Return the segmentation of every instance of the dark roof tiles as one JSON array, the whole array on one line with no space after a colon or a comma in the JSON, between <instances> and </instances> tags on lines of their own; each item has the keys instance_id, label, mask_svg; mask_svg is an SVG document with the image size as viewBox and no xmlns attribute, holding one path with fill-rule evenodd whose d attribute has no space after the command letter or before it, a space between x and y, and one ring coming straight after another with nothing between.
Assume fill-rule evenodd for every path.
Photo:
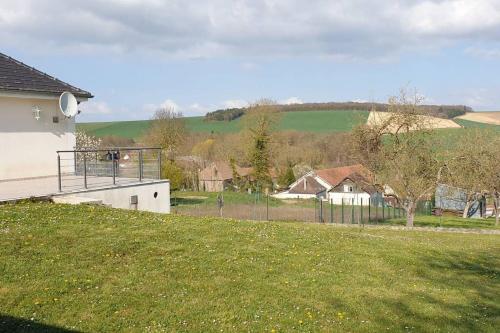
<instances>
[{"instance_id":1,"label":"dark roof tiles","mask_svg":"<svg viewBox=\"0 0 500 333\"><path fill-rule=\"evenodd\" d=\"M66 91L73 93L75 96L80 97L89 98L93 97L91 93L73 86L38 70L8 56L4 54L0 53L0 91L8 91L27 92L44 93L58 95Z\"/></svg>"}]
</instances>

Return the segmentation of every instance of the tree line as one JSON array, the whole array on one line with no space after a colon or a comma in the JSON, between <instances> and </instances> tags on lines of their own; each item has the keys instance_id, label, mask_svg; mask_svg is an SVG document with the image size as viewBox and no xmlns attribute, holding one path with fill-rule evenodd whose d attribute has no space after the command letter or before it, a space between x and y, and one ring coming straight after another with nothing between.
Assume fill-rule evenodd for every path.
<instances>
[{"instance_id":1,"label":"tree line","mask_svg":"<svg viewBox=\"0 0 500 333\"><path fill-rule=\"evenodd\" d=\"M277 112L312 111L375 111L386 112L390 110L391 106L389 103L352 102L329 102L325 103L308 103L284 105L274 105ZM465 114L467 112L472 112L473 108L463 105L418 105L419 109L431 116L442 118L449 119ZM205 121L231 121L241 117L253 107L249 106L244 108L239 108L219 109L215 111L207 113L204 118Z\"/></svg>"}]
</instances>

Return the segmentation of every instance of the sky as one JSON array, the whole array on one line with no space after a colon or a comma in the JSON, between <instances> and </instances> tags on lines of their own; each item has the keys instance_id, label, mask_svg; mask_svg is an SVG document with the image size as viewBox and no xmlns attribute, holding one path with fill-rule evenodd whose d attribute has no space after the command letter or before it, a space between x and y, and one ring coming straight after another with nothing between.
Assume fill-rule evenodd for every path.
<instances>
[{"instance_id":1,"label":"sky","mask_svg":"<svg viewBox=\"0 0 500 333\"><path fill-rule=\"evenodd\" d=\"M415 88L428 104L465 104L478 111L500 110L500 0L399 0L348 0L344 1L310 0L206 0L172 1L152 0L0 0L0 51L69 83L91 92L96 97L81 105L82 113L76 121L103 121L149 119L157 108L164 106L173 107L187 116L197 116L221 108L240 107L262 98L269 98L281 103L344 101L367 101L384 102L404 87Z\"/></svg>"}]
</instances>

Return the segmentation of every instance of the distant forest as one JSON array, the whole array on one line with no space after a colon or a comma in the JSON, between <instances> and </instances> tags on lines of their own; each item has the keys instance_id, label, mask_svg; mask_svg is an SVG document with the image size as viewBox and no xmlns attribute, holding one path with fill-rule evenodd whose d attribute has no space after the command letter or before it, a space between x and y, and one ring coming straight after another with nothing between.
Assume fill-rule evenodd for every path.
<instances>
[{"instance_id":1,"label":"distant forest","mask_svg":"<svg viewBox=\"0 0 500 333\"><path fill-rule=\"evenodd\" d=\"M310 103L283 105L277 105L277 109L281 112L306 111L338 111L345 110L368 111L374 110L384 112L388 110L388 104L380 103L341 102L330 102L326 103ZM429 111L432 116L449 119L465 114L467 112L472 112L473 108L463 105L423 105L419 107L429 110ZM205 116L205 121L231 121L243 116L247 109L245 108L232 108L228 109L220 109L212 112L208 112Z\"/></svg>"}]
</instances>

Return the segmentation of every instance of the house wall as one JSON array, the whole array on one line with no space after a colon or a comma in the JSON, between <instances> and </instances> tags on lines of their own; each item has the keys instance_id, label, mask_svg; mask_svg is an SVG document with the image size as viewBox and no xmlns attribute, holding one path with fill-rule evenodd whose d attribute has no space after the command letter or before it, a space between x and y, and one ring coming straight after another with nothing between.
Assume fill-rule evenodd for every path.
<instances>
[{"instance_id":1,"label":"house wall","mask_svg":"<svg viewBox=\"0 0 500 333\"><path fill-rule=\"evenodd\" d=\"M72 150L75 145L75 119L66 119L59 110L58 99L26 98L0 96L0 180L57 175L57 150ZM41 110L40 119L36 121L31 110L36 104ZM59 123L53 123L53 116L59 117Z\"/></svg>"},{"instance_id":2,"label":"house wall","mask_svg":"<svg viewBox=\"0 0 500 333\"><path fill-rule=\"evenodd\" d=\"M225 186L225 182L224 181L216 180L200 180L200 189L201 191L212 192L219 192L223 191Z\"/></svg>"},{"instance_id":3,"label":"house wall","mask_svg":"<svg viewBox=\"0 0 500 333\"><path fill-rule=\"evenodd\" d=\"M370 194L364 191L355 183L349 180L346 180L328 192L327 198L329 202L340 205L343 201L345 205L349 205L353 204L354 199L354 205L359 205L368 206L370 202ZM351 186L353 187L353 192L344 192L344 185Z\"/></svg>"},{"instance_id":4,"label":"house wall","mask_svg":"<svg viewBox=\"0 0 500 333\"><path fill-rule=\"evenodd\" d=\"M370 194L365 192L359 193L354 193L352 192L348 193L332 192L328 192L328 201L334 204L341 205L343 200L345 205L351 205L354 198L354 205L359 205L363 204L363 206L368 206L370 201Z\"/></svg>"}]
</instances>

